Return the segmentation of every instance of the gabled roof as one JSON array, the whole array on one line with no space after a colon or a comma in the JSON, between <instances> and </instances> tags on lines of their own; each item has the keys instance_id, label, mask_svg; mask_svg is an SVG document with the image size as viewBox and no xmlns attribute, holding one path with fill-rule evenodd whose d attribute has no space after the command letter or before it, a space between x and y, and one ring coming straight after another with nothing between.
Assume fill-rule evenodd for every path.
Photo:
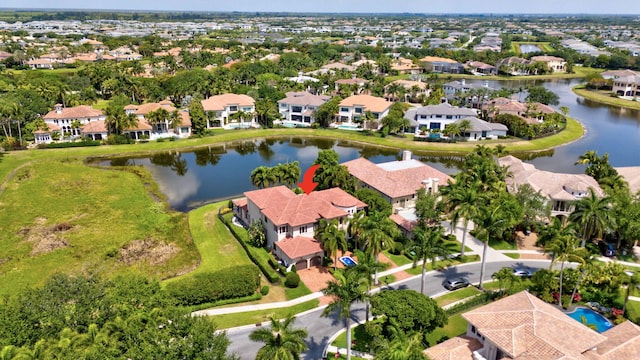
<instances>
[{"instance_id":1,"label":"gabled roof","mask_svg":"<svg viewBox=\"0 0 640 360\"><path fill-rule=\"evenodd\" d=\"M426 56L420 59L421 62L439 62L454 63L458 63L455 60L447 58L432 56Z\"/></svg>"},{"instance_id":2,"label":"gabled roof","mask_svg":"<svg viewBox=\"0 0 640 360\"><path fill-rule=\"evenodd\" d=\"M396 198L415 194L418 189L424 187L423 180L438 178L440 185L446 184L451 178L446 174L414 159L384 163L378 165L364 158L359 158L354 160L343 163L347 168L352 176L356 177L357 179L391 198Z\"/></svg>"},{"instance_id":3,"label":"gabled roof","mask_svg":"<svg viewBox=\"0 0 640 360\"><path fill-rule=\"evenodd\" d=\"M98 117L104 114L103 112L86 105L79 105L81 106L69 107L62 107L59 114L55 109L47 113L43 118L44 120L53 119L76 119L94 117Z\"/></svg>"},{"instance_id":4,"label":"gabled roof","mask_svg":"<svg viewBox=\"0 0 640 360\"><path fill-rule=\"evenodd\" d=\"M86 124L81 128L81 132L84 134L95 133L104 133L108 132L106 125L106 122L103 120L100 120L96 121L92 121Z\"/></svg>"},{"instance_id":5,"label":"gabled roof","mask_svg":"<svg viewBox=\"0 0 640 360\"><path fill-rule=\"evenodd\" d=\"M590 329L549 304L544 302L526 291L513 295L502 299L468 312L462 315L469 323L476 327L479 333L503 351L508 358L519 359L577 359L584 358L582 354L605 341L606 337Z\"/></svg>"},{"instance_id":6,"label":"gabled roof","mask_svg":"<svg viewBox=\"0 0 640 360\"><path fill-rule=\"evenodd\" d=\"M172 112L176 110L172 103L168 101L163 101L159 103L145 103L137 106L135 112L136 115L141 115L146 116L148 113L162 109L166 110L168 112Z\"/></svg>"},{"instance_id":7,"label":"gabled roof","mask_svg":"<svg viewBox=\"0 0 640 360\"><path fill-rule=\"evenodd\" d=\"M351 107L356 106L362 106L365 111L370 111L374 113L381 113L387 110L393 103L382 98L369 95L354 95L348 97L344 99L340 102L339 106Z\"/></svg>"},{"instance_id":8,"label":"gabled roof","mask_svg":"<svg viewBox=\"0 0 640 360\"><path fill-rule=\"evenodd\" d=\"M297 226L316 223L321 218L328 219L332 219L349 215L343 208L354 207L361 209L367 205L339 188L335 188L319 191L314 191L308 194L295 194L285 186L274 187L245 192L247 199L255 204L268 219L277 226L287 224L291 226Z\"/></svg>"},{"instance_id":9,"label":"gabled roof","mask_svg":"<svg viewBox=\"0 0 640 360\"><path fill-rule=\"evenodd\" d=\"M628 320L608 330L604 334L608 340L599 344L595 350L586 353L588 359L609 360L640 359L640 328Z\"/></svg>"},{"instance_id":10,"label":"gabled roof","mask_svg":"<svg viewBox=\"0 0 640 360\"><path fill-rule=\"evenodd\" d=\"M431 360L450 360L473 359L473 352L479 350L483 347L477 339L465 336L455 337L456 338L449 339L442 343L426 349L424 352Z\"/></svg>"},{"instance_id":11,"label":"gabled roof","mask_svg":"<svg viewBox=\"0 0 640 360\"><path fill-rule=\"evenodd\" d=\"M471 125L471 131L475 132L488 131L506 131L509 129L506 125L499 123L491 123L484 120L473 117L468 117L462 119L456 120L455 123L459 123L465 120L469 121Z\"/></svg>"},{"instance_id":12,"label":"gabled roof","mask_svg":"<svg viewBox=\"0 0 640 360\"><path fill-rule=\"evenodd\" d=\"M212 96L207 99L201 101L205 111L223 111L225 107L230 105L247 106L255 106L255 100L251 97L247 95L241 94L234 94L228 93L226 94Z\"/></svg>"}]
</instances>

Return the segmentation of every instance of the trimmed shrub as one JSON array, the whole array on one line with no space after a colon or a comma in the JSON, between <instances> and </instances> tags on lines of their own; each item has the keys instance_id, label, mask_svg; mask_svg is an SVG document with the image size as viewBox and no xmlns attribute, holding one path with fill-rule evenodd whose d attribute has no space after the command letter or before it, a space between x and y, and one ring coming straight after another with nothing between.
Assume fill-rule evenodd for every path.
<instances>
[{"instance_id":1,"label":"trimmed shrub","mask_svg":"<svg viewBox=\"0 0 640 360\"><path fill-rule=\"evenodd\" d=\"M262 287L260 292L262 296L266 296L269 292L270 287L266 285Z\"/></svg>"},{"instance_id":2,"label":"trimmed shrub","mask_svg":"<svg viewBox=\"0 0 640 360\"><path fill-rule=\"evenodd\" d=\"M258 269L253 265L242 265L223 269L213 273L209 272L196 274L191 277L167 284L166 290L176 301L177 305L183 305L188 306L215 302L221 300L229 299L248 296L253 294L259 285Z\"/></svg>"},{"instance_id":3,"label":"trimmed shrub","mask_svg":"<svg viewBox=\"0 0 640 360\"><path fill-rule=\"evenodd\" d=\"M298 287L300 282L300 278L298 274L297 273L292 271L292 272L287 273L285 281L285 286L289 288L296 288Z\"/></svg>"}]
</instances>

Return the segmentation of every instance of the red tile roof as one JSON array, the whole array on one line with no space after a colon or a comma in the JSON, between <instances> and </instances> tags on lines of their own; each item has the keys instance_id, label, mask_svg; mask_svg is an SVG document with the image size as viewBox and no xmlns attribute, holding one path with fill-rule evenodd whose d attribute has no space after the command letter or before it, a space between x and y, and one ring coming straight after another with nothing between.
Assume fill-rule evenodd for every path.
<instances>
[{"instance_id":1,"label":"red tile roof","mask_svg":"<svg viewBox=\"0 0 640 360\"><path fill-rule=\"evenodd\" d=\"M92 121L86 124L81 128L81 132L84 134L93 133L105 133L107 132L106 123L103 119L98 121Z\"/></svg>"},{"instance_id":2,"label":"red tile roof","mask_svg":"<svg viewBox=\"0 0 640 360\"><path fill-rule=\"evenodd\" d=\"M405 163L410 166L404 167L400 166L397 170L388 171L383 168L364 158L360 158L343 163L348 169L350 173L361 181L392 198L396 198L415 194L417 190L424 186L422 182L430 178L438 178L441 186L445 186L451 177L444 173L425 164L421 163L416 160L409 160ZM396 163L402 166L405 161L400 161Z\"/></svg>"},{"instance_id":3,"label":"red tile roof","mask_svg":"<svg viewBox=\"0 0 640 360\"><path fill-rule=\"evenodd\" d=\"M324 252L319 242L312 238L300 236L297 236L293 238L286 238L275 243L276 247L281 249L284 254L290 259L294 260L294 259L307 257L314 254Z\"/></svg>"},{"instance_id":4,"label":"red tile roof","mask_svg":"<svg viewBox=\"0 0 640 360\"><path fill-rule=\"evenodd\" d=\"M201 101L205 111L223 111L227 105L249 106L255 106L255 100L251 97L247 95L241 94L240 95L228 93L220 95L212 96L207 99Z\"/></svg>"},{"instance_id":5,"label":"red tile roof","mask_svg":"<svg viewBox=\"0 0 640 360\"><path fill-rule=\"evenodd\" d=\"M66 108L62 108L60 114L55 109L47 113L43 118L44 120L53 119L74 119L94 117L98 117L104 114L101 110L94 109L90 106L84 105L74 107Z\"/></svg>"},{"instance_id":6,"label":"red tile roof","mask_svg":"<svg viewBox=\"0 0 640 360\"><path fill-rule=\"evenodd\" d=\"M304 194L295 194L291 190L284 186L279 186L264 189L245 192L246 197L256 205L269 220L277 226L287 224L291 226L296 226L315 223L322 218L331 219L349 215L346 211L340 208L350 207L354 206L359 209L366 207L366 204L338 188L312 192L308 195Z\"/></svg>"}]
</instances>

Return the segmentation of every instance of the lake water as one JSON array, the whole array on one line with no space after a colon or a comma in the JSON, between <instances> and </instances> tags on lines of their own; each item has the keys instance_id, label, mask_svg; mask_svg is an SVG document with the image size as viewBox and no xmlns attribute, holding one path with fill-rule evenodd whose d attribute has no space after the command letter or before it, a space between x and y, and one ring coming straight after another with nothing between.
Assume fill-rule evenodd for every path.
<instances>
[{"instance_id":1,"label":"lake water","mask_svg":"<svg viewBox=\"0 0 640 360\"><path fill-rule=\"evenodd\" d=\"M538 52L541 52L541 50L537 45L527 44L521 44L519 45L520 51L523 54Z\"/></svg>"},{"instance_id":2,"label":"lake water","mask_svg":"<svg viewBox=\"0 0 640 360\"><path fill-rule=\"evenodd\" d=\"M245 191L255 189L250 181L250 173L258 166L270 166L298 160L303 172L316 160L318 152L323 149L334 149L339 155L342 163L362 156L376 163L400 160L401 150L381 149L342 141L288 137L276 140L258 139L223 145L216 145L196 151L164 153L144 158L123 158L100 162L103 166L129 164L142 165L149 169L173 208L180 211L185 211L209 202L241 195ZM580 98L571 91L572 86L579 84L580 80L560 80L540 83L560 96L560 106L566 106L570 109L569 115L579 120L587 130L585 137L573 143L548 151L535 154L516 154L540 169L557 172L580 173L584 171L584 165L573 165L579 156L590 150L595 150L601 155L608 152L610 163L614 166L640 166L640 112L602 105ZM429 156L414 154L414 158L424 162L448 174L455 174L460 160L459 156ZM532 82L489 82L491 87L523 87Z\"/></svg>"}]
</instances>

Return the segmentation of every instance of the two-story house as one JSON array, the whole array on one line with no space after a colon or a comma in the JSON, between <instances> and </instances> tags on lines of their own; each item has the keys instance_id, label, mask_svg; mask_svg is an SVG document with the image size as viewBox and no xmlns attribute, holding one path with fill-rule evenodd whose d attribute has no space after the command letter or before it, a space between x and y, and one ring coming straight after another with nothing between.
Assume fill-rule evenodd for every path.
<instances>
[{"instance_id":1,"label":"two-story house","mask_svg":"<svg viewBox=\"0 0 640 360\"><path fill-rule=\"evenodd\" d=\"M248 95L227 93L219 95L212 96L207 99L201 101L202 105L207 116L207 128L220 127L231 129L257 127L255 112L255 100Z\"/></svg>"},{"instance_id":2,"label":"two-story house","mask_svg":"<svg viewBox=\"0 0 640 360\"><path fill-rule=\"evenodd\" d=\"M418 134L424 131L431 131L436 130L440 131L444 130L445 126L451 124L460 119L477 116L477 111L473 109L456 107L448 103L443 103L436 105L429 105L417 108L412 108L405 113L405 118L409 120L410 127Z\"/></svg>"},{"instance_id":3,"label":"two-story house","mask_svg":"<svg viewBox=\"0 0 640 360\"><path fill-rule=\"evenodd\" d=\"M420 59L420 62L425 70L425 72L432 73L440 73L459 74L463 74L465 71L463 65L452 59L432 56L427 56Z\"/></svg>"},{"instance_id":4,"label":"two-story house","mask_svg":"<svg viewBox=\"0 0 640 360\"><path fill-rule=\"evenodd\" d=\"M486 111L487 115L492 118L500 114L510 114L523 118L527 123L534 124L541 123L544 119L545 114L555 113L555 110L549 106L538 102L531 102L525 103L512 99L502 97L498 97L487 102L484 111Z\"/></svg>"},{"instance_id":5,"label":"two-story house","mask_svg":"<svg viewBox=\"0 0 640 360\"><path fill-rule=\"evenodd\" d=\"M150 126L149 138L153 139L176 136L181 137L187 137L191 135L191 122L190 117L187 111L179 111L172 105L174 104L166 99L157 103L146 103L139 105L127 105L125 108L125 114L135 114L138 120L139 125L131 129L126 129L125 132L129 132L132 138L139 139L138 134L141 131L146 131ZM161 109L166 111L166 116L162 119L157 119L151 114L159 111ZM174 112L179 116L176 120L172 119Z\"/></svg>"},{"instance_id":6,"label":"two-story house","mask_svg":"<svg viewBox=\"0 0 640 360\"><path fill-rule=\"evenodd\" d=\"M530 60L534 62L541 62L545 63L551 72L556 73L562 73L566 72L566 60L562 58L553 56L545 55L538 56L533 56Z\"/></svg>"},{"instance_id":7,"label":"two-story house","mask_svg":"<svg viewBox=\"0 0 640 360\"><path fill-rule=\"evenodd\" d=\"M322 95L315 95L308 92L286 92L286 98L278 101L278 109L282 118L281 123L287 126L308 127L315 122L314 113L317 108L331 98L330 96Z\"/></svg>"},{"instance_id":8,"label":"two-story house","mask_svg":"<svg viewBox=\"0 0 640 360\"><path fill-rule=\"evenodd\" d=\"M519 186L527 184L546 198L551 205L551 217L568 217L574 209L574 202L581 198L589 195L589 189L593 190L596 196L603 197L604 193L595 179L585 174L573 174L557 173L546 171L536 169L533 164L525 163L521 160L513 156L509 155L498 159L498 163L502 166L506 166L512 176L506 178L507 187L510 192L516 191Z\"/></svg>"},{"instance_id":9,"label":"two-story house","mask_svg":"<svg viewBox=\"0 0 640 360\"><path fill-rule=\"evenodd\" d=\"M285 186L277 186L263 189L245 192L245 197L232 201L235 214L245 225L249 225L257 221L261 222L269 249L273 249L276 256L288 264L295 264L297 269L302 269L320 265L324 253L320 243L313 238L321 218L330 221L337 218L340 229L346 229L349 220L356 212L365 208L366 204L339 188L335 188L312 192L308 194L296 194Z\"/></svg>"},{"instance_id":10,"label":"two-story house","mask_svg":"<svg viewBox=\"0 0 640 360\"><path fill-rule=\"evenodd\" d=\"M366 119L369 121L373 120L378 121L388 115L390 107L393 103L382 98L369 95L353 95L342 100L339 104L338 118L340 122L349 124L362 122L365 116L365 113L369 112L373 118L371 119Z\"/></svg>"},{"instance_id":11,"label":"two-story house","mask_svg":"<svg viewBox=\"0 0 640 360\"><path fill-rule=\"evenodd\" d=\"M50 143L52 140L52 134L56 132L60 133L64 137L76 137L81 135L82 127L90 122L104 120L106 117L101 110L94 109L90 106L84 105L72 107L65 107L61 104L56 104L54 109L43 116L43 120L47 125L49 129L34 131L35 144L42 143Z\"/></svg>"},{"instance_id":12,"label":"two-story house","mask_svg":"<svg viewBox=\"0 0 640 360\"><path fill-rule=\"evenodd\" d=\"M460 360L557 359L611 360L616 359L637 359L640 355L640 328L628 320L602 333L598 333L569 316L554 306L543 301L526 291L515 294L462 314L467 323L467 330L465 335L447 340L424 351L429 358L435 360Z\"/></svg>"},{"instance_id":13,"label":"two-story house","mask_svg":"<svg viewBox=\"0 0 640 360\"><path fill-rule=\"evenodd\" d=\"M633 75L618 77L613 80L612 88L612 92L619 96L636 98L634 97L640 97L640 74Z\"/></svg>"}]
</instances>

